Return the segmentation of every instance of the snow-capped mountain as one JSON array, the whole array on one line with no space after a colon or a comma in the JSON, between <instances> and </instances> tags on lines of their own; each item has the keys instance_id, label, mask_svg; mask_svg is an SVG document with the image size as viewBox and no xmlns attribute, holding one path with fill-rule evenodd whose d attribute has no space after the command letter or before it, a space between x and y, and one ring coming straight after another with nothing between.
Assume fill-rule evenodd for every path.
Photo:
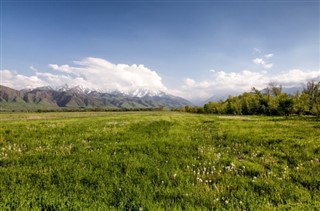
<instances>
[{"instance_id":1,"label":"snow-capped mountain","mask_svg":"<svg viewBox=\"0 0 320 211\"><path fill-rule=\"evenodd\" d=\"M82 94L88 94L92 92L107 94L117 95L135 97L141 98L142 97L149 96L151 97L158 96L160 97L166 95L168 94L164 92L159 90L150 90L141 88L129 91L114 90L104 91L98 90L94 90L87 88L83 86L74 86L72 87L66 84L65 85L58 87L54 88L50 87L43 87L37 88L35 89L48 90L56 90L56 91L73 93Z\"/></svg>"},{"instance_id":2,"label":"snow-capped mountain","mask_svg":"<svg viewBox=\"0 0 320 211\"><path fill-rule=\"evenodd\" d=\"M91 90L80 86L72 87L66 86L53 88L51 87L41 87L33 89L16 90L0 85L0 103L3 108L13 109L16 104L19 111L27 108L38 109L72 108L148 108L169 107L167 108L181 107L188 105L192 105L192 103L182 98L171 95L161 91L140 89L125 93L120 91L103 92L96 90Z\"/></svg>"},{"instance_id":3,"label":"snow-capped mountain","mask_svg":"<svg viewBox=\"0 0 320 211\"><path fill-rule=\"evenodd\" d=\"M153 97L156 96L162 96L166 94L162 91L153 90L141 89L136 89L136 90L128 92L128 95L132 97L141 97L139 98L147 96Z\"/></svg>"},{"instance_id":4,"label":"snow-capped mountain","mask_svg":"<svg viewBox=\"0 0 320 211\"><path fill-rule=\"evenodd\" d=\"M89 94L93 92L101 94L108 94L131 97L136 97L140 98L148 96L151 97L159 96L158 97L164 96L169 94L159 90L151 90L140 88L135 90L127 91L116 90L106 91L93 90L85 87L83 86L77 86L71 87L66 84L62 86L54 88L48 87L44 87L38 88L36 89L47 90L54 90L62 92L66 92L80 94Z\"/></svg>"},{"instance_id":5,"label":"snow-capped mountain","mask_svg":"<svg viewBox=\"0 0 320 211\"><path fill-rule=\"evenodd\" d=\"M79 94L87 94L91 92L92 90L89 89L83 86L79 86L81 85L71 87L66 84L60 87L55 88L55 90L63 92L71 92Z\"/></svg>"}]
</instances>

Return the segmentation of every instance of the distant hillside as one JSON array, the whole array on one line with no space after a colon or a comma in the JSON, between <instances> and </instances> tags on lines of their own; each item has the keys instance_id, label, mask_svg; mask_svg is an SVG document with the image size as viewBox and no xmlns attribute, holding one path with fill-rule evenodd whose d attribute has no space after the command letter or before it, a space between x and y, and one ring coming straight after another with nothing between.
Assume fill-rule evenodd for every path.
<instances>
[{"instance_id":1,"label":"distant hillside","mask_svg":"<svg viewBox=\"0 0 320 211\"><path fill-rule=\"evenodd\" d=\"M182 107L186 105L192 105L192 103L182 98L167 94L163 92L149 92L145 90L138 90L135 95L129 95L118 92L108 93L103 93L95 91L85 90L79 87L65 88L56 90L49 87L44 87L33 89L16 90L11 88L0 85L0 109L3 111L9 111L14 110L18 111L23 110L44 110L68 108L68 109L91 108L114 109L130 109L135 108L137 109L167 107L167 108Z\"/></svg>"}]
</instances>

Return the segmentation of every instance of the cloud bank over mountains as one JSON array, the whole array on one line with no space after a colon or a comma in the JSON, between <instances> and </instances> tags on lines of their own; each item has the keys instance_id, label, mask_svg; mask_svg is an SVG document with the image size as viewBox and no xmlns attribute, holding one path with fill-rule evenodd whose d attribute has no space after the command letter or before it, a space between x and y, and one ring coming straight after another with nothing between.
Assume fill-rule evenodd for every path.
<instances>
[{"instance_id":1,"label":"cloud bank over mountains","mask_svg":"<svg viewBox=\"0 0 320 211\"><path fill-rule=\"evenodd\" d=\"M70 86L77 86L79 85L90 89L108 92L117 90L125 93L133 91L137 89L145 89L155 91L167 91L166 87L163 85L161 77L156 72L149 69L143 65L139 65L113 64L105 59L88 57L80 61L74 61L72 65L65 65L49 64L48 67L52 70L49 72L43 72L36 70L33 66L29 67L35 71L34 75L30 76L21 75L13 71L7 70L2 70L2 84L19 89L26 88L33 88L41 86L47 86L58 87L66 84Z\"/></svg>"},{"instance_id":2,"label":"cloud bank over mountains","mask_svg":"<svg viewBox=\"0 0 320 211\"><path fill-rule=\"evenodd\" d=\"M162 91L191 100L205 100L213 95L222 94L239 93L250 90L253 86L259 89L264 89L269 82L276 82L286 87L299 86L309 80L320 80L320 70L308 70L294 69L276 74L271 74L266 71L267 67L272 66L272 64L265 61L273 56L273 54L268 54L261 58L257 58L253 61L257 66L261 66L263 70L259 71L245 70L238 72L215 71L209 70L211 76L204 80L198 80L190 78L185 78L179 86L167 88L162 81L162 79L156 71L151 70L143 65L114 64L104 59L89 57L79 61L75 61L72 65L68 65L48 64L49 71L41 71L32 66L29 68L33 70L34 74L30 76L23 75L7 69L1 70L1 84L7 86L17 89L30 88L34 88L43 86L60 87L66 84L70 86L80 86L91 89L105 92L118 90L122 92L129 93L138 89L143 89L153 91Z\"/></svg>"},{"instance_id":3,"label":"cloud bank over mountains","mask_svg":"<svg viewBox=\"0 0 320 211\"><path fill-rule=\"evenodd\" d=\"M263 89L271 82L275 82L285 87L291 87L300 86L305 83L309 80L320 80L320 70L316 71L305 71L298 69L294 69L274 75L272 75L265 71L257 72L252 71L248 70L244 70L240 72L231 72L219 71L214 73L209 79L197 81L190 78L185 79L183 84L180 89L174 90L175 94L183 96L190 99L197 100L206 99L214 95L230 94L241 93L246 91L250 91L252 87L259 89Z\"/></svg>"}]
</instances>

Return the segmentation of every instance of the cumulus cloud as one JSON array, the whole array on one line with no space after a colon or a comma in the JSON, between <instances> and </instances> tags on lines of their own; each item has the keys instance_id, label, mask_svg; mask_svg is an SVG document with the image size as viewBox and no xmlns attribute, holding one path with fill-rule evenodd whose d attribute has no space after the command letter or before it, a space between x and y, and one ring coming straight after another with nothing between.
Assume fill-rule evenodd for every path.
<instances>
[{"instance_id":1,"label":"cumulus cloud","mask_svg":"<svg viewBox=\"0 0 320 211\"><path fill-rule=\"evenodd\" d=\"M39 78L37 75L29 76L22 75L17 73L17 72L4 69L5 70L0 70L1 78L1 85L7 86L13 88L21 89L26 88L31 88L45 86L47 85L47 83Z\"/></svg>"},{"instance_id":2,"label":"cumulus cloud","mask_svg":"<svg viewBox=\"0 0 320 211\"><path fill-rule=\"evenodd\" d=\"M271 82L276 82L283 85L284 87L288 87L299 86L309 80L320 80L320 70L316 71L305 71L298 69L294 69L286 72L280 73L276 75L271 75L266 72L267 71L257 72L249 70L244 70L240 72L230 72L220 71L215 73L211 79L204 80L198 81L188 78L184 80L184 84L179 88L181 89L172 90L175 94L179 95L188 99L199 100L204 100L214 95L233 94L239 94L246 91L250 91L252 87L259 89L263 89Z\"/></svg>"},{"instance_id":3,"label":"cumulus cloud","mask_svg":"<svg viewBox=\"0 0 320 211\"><path fill-rule=\"evenodd\" d=\"M254 64L261 66L265 69L270 69L273 65L272 63L268 63L262 58L255 58L253 61ZM270 54L268 55L272 55L271 57L273 56L274 55ZM269 57L267 57L267 58L271 58Z\"/></svg>"},{"instance_id":4,"label":"cumulus cloud","mask_svg":"<svg viewBox=\"0 0 320 211\"><path fill-rule=\"evenodd\" d=\"M307 81L312 80L320 81L320 70L316 71L305 71L298 69L293 69L286 72L284 72L274 76L270 77L270 81L278 82L278 83L283 85L284 86L289 87L298 86Z\"/></svg>"},{"instance_id":5,"label":"cumulus cloud","mask_svg":"<svg viewBox=\"0 0 320 211\"><path fill-rule=\"evenodd\" d=\"M49 64L48 66L51 70L51 72L44 72L36 71L34 75L30 76L25 76L9 70L2 70L2 83L3 85L19 89L24 88L32 88L42 86L47 86L58 87L67 84L70 86L76 86L80 85L87 88L102 91L112 91L116 90L125 92L129 92L138 89L145 89L159 91L166 91L167 89L163 84L160 76L156 72L149 69L143 65L114 64L104 59L88 57L80 61L75 61L73 65L67 65Z\"/></svg>"},{"instance_id":6,"label":"cumulus cloud","mask_svg":"<svg viewBox=\"0 0 320 211\"><path fill-rule=\"evenodd\" d=\"M235 72L217 71L210 70L210 77L204 80L198 80L191 78L185 78L180 86L169 89L162 83L162 79L156 72L151 70L143 65L114 64L104 59L91 57L69 64L60 65L56 64L48 64L48 71L41 71L32 66L29 68L33 70L32 76L23 75L7 69L0 70L1 76L1 85L3 85L18 89L39 87L44 86L59 87L67 84L70 86L81 86L96 90L105 92L117 90L129 93L137 89L145 89L157 91L163 91L192 100L204 100L214 95L233 94L239 94L243 92L248 91L253 87L259 89L263 89L271 82L276 82L286 87L299 86L309 80L320 80L320 70L309 71L298 69L294 69L276 74L272 74L265 70L261 71L244 70L240 72ZM257 58L253 61L258 65L272 65L265 62L264 58Z\"/></svg>"}]
</instances>

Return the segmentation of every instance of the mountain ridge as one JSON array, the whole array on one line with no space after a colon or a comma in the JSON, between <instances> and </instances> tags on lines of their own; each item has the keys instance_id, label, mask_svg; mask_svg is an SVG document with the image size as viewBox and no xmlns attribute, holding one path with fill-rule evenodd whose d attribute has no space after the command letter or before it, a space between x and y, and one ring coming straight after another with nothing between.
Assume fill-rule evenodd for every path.
<instances>
[{"instance_id":1,"label":"mountain ridge","mask_svg":"<svg viewBox=\"0 0 320 211\"><path fill-rule=\"evenodd\" d=\"M72 109L86 108L117 109L141 109L165 107L172 108L182 107L187 105L191 105L193 104L189 101L180 97L174 96L161 91L156 91L141 89L128 94L114 91L109 93L107 92L101 92L94 90L90 90L80 86L72 87L66 86L58 88L46 87L40 87L32 89L28 89L16 90L12 88L0 85L0 102L1 110L5 111L8 110L35 110L58 109L65 109L63 108Z\"/></svg>"}]
</instances>

